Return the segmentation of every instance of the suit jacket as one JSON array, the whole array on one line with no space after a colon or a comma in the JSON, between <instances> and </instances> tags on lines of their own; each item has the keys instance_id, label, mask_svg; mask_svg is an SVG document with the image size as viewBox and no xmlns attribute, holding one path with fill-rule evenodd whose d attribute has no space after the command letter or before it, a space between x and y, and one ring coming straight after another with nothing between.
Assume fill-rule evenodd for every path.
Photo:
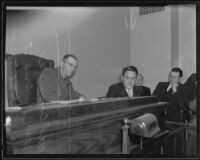
<instances>
[{"instance_id":1,"label":"suit jacket","mask_svg":"<svg viewBox=\"0 0 200 160\"><path fill-rule=\"evenodd\" d=\"M64 80L60 72L59 68L54 69L50 68L45 68L41 73L37 81L37 103L46 102L48 102L52 100L61 100L78 99L81 95L81 94L74 90L71 81L67 80L69 81ZM70 91L70 95L69 93Z\"/></svg>"},{"instance_id":2,"label":"suit jacket","mask_svg":"<svg viewBox=\"0 0 200 160\"><path fill-rule=\"evenodd\" d=\"M106 97L128 97L128 94L123 84L124 83L118 83L111 85L108 90ZM137 97L138 96L144 96L144 92L141 86L134 86L133 89L133 96Z\"/></svg>"},{"instance_id":3,"label":"suit jacket","mask_svg":"<svg viewBox=\"0 0 200 160\"><path fill-rule=\"evenodd\" d=\"M145 86L140 86L142 87L144 92L144 96L151 96L151 93L150 88L149 88Z\"/></svg>"},{"instance_id":4,"label":"suit jacket","mask_svg":"<svg viewBox=\"0 0 200 160\"><path fill-rule=\"evenodd\" d=\"M192 101L196 96L196 91L197 87L196 83L197 81L196 77L196 73L192 73L194 74L191 74L184 84L185 88L186 87L188 91L187 93L188 101Z\"/></svg>"},{"instance_id":5,"label":"suit jacket","mask_svg":"<svg viewBox=\"0 0 200 160\"><path fill-rule=\"evenodd\" d=\"M156 87L153 93L153 95L158 97L159 101L164 101L169 103L167 108L166 111L167 111L166 116L166 120L171 121L178 121L176 122L185 121L188 117L187 118L188 107L187 95L187 91L184 86L185 85L179 84L179 85L176 92L173 94L169 94L171 93L167 92L167 89L169 85L169 82L159 82ZM183 111L183 115L181 115L181 110Z\"/></svg>"},{"instance_id":6,"label":"suit jacket","mask_svg":"<svg viewBox=\"0 0 200 160\"><path fill-rule=\"evenodd\" d=\"M189 103L189 108L191 112L189 113L191 113L190 116L190 120L189 124L194 125L196 125L196 118L197 104L197 97L196 97L191 101Z\"/></svg>"}]
</instances>

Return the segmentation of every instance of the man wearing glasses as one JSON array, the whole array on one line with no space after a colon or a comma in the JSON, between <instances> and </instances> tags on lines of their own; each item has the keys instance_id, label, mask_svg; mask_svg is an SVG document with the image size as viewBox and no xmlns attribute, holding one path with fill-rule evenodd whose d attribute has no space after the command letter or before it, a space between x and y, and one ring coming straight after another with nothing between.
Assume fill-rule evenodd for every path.
<instances>
[{"instance_id":1,"label":"man wearing glasses","mask_svg":"<svg viewBox=\"0 0 200 160\"><path fill-rule=\"evenodd\" d=\"M135 84L138 73L138 71L136 67L134 66L129 66L124 68L123 67L121 77L121 81L122 82L113 84L109 87L106 97L132 97L143 96L144 93L142 87L140 86L136 86Z\"/></svg>"},{"instance_id":2,"label":"man wearing glasses","mask_svg":"<svg viewBox=\"0 0 200 160\"><path fill-rule=\"evenodd\" d=\"M183 75L183 73L181 69L179 68L172 68L170 72L169 71L168 82L159 82L156 87L153 93L153 95L157 96L160 102L161 101L168 102L168 104L166 110L166 120L170 121L183 122L187 119L188 105L187 98L186 89L183 84L180 83L181 78Z\"/></svg>"}]
</instances>

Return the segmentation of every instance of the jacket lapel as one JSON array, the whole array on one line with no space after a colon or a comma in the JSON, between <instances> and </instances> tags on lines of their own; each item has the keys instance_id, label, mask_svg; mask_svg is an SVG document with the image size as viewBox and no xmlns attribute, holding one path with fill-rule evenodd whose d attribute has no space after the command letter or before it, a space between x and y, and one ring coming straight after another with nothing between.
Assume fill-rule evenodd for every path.
<instances>
[{"instance_id":1,"label":"jacket lapel","mask_svg":"<svg viewBox=\"0 0 200 160\"><path fill-rule=\"evenodd\" d=\"M169 85L169 82L165 83L165 85L163 86L163 90L167 92L167 89Z\"/></svg>"},{"instance_id":2,"label":"jacket lapel","mask_svg":"<svg viewBox=\"0 0 200 160\"><path fill-rule=\"evenodd\" d=\"M120 92L120 96L125 97L129 96L128 95L128 94L122 82Z\"/></svg>"},{"instance_id":3,"label":"jacket lapel","mask_svg":"<svg viewBox=\"0 0 200 160\"><path fill-rule=\"evenodd\" d=\"M135 86L134 84L133 91L133 97L136 96L137 96L138 92L136 87Z\"/></svg>"},{"instance_id":4,"label":"jacket lapel","mask_svg":"<svg viewBox=\"0 0 200 160\"><path fill-rule=\"evenodd\" d=\"M169 82L168 82L164 83L164 85L162 86L162 90L161 88L160 91L161 97L164 97L167 93L167 89L169 85Z\"/></svg>"}]
</instances>

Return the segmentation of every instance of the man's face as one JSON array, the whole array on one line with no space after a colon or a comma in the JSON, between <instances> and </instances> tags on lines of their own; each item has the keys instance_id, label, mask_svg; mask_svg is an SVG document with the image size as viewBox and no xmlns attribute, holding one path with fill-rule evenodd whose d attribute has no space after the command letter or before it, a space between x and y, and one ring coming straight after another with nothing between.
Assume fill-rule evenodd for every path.
<instances>
[{"instance_id":1,"label":"man's face","mask_svg":"<svg viewBox=\"0 0 200 160\"><path fill-rule=\"evenodd\" d=\"M135 83L137 76L137 74L135 72L131 71L126 71L123 77L123 74L121 77L123 83L125 87L125 88L130 89L132 89Z\"/></svg>"},{"instance_id":2,"label":"man's face","mask_svg":"<svg viewBox=\"0 0 200 160\"><path fill-rule=\"evenodd\" d=\"M62 68L63 72L65 76L65 78L69 77L70 78L74 76L78 67L78 63L77 60L72 57L68 57L64 62Z\"/></svg>"},{"instance_id":3,"label":"man's face","mask_svg":"<svg viewBox=\"0 0 200 160\"><path fill-rule=\"evenodd\" d=\"M175 84L181 83L180 82L180 77L179 72L175 72L171 71L169 74L168 81L169 79L169 83L173 86Z\"/></svg>"}]
</instances>

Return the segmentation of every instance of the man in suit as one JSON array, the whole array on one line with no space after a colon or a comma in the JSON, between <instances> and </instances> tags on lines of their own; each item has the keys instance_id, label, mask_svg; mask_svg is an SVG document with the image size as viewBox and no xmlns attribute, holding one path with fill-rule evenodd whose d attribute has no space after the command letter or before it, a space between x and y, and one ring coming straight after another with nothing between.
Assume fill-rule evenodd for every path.
<instances>
[{"instance_id":1,"label":"man in suit","mask_svg":"<svg viewBox=\"0 0 200 160\"><path fill-rule=\"evenodd\" d=\"M188 91L187 94L188 92L187 98L188 96L188 101L192 101L196 96L197 81L196 76L197 78L196 73L192 73L188 78L184 84L185 88L186 87Z\"/></svg>"},{"instance_id":2,"label":"man in suit","mask_svg":"<svg viewBox=\"0 0 200 160\"><path fill-rule=\"evenodd\" d=\"M45 102L49 102L55 100L65 100L78 99L83 100L86 98L85 97L76 91L74 89L72 85L71 79L75 74L77 70L78 66L78 60L76 56L71 54L66 54L63 58L63 59L60 66L54 69L50 68L45 68L41 73L37 81L37 101L38 103Z\"/></svg>"},{"instance_id":3,"label":"man in suit","mask_svg":"<svg viewBox=\"0 0 200 160\"><path fill-rule=\"evenodd\" d=\"M142 87L144 92L144 96L151 96L151 93L150 88L149 88L145 86L143 86L143 82L144 78L142 75L142 74L139 73L137 77L135 85L137 86L141 86Z\"/></svg>"},{"instance_id":4,"label":"man in suit","mask_svg":"<svg viewBox=\"0 0 200 160\"><path fill-rule=\"evenodd\" d=\"M186 93L188 93L187 96L189 104L189 113L190 121L189 123L193 125L196 125L196 120L197 104L197 92L196 94L197 88L197 84L196 73L192 73L189 77L184 84L184 85L187 89L188 92Z\"/></svg>"},{"instance_id":5,"label":"man in suit","mask_svg":"<svg viewBox=\"0 0 200 160\"><path fill-rule=\"evenodd\" d=\"M188 95L187 95L189 103L189 124L195 127L193 128L195 129L188 130L188 134L189 144L187 146L188 152L189 150L190 155L194 156L197 155L197 142L196 144L197 138L197 132L196 128L197 124L197 91L197 77L196 73L192 73L189 77L184 84L184 85L188 90Z\"/></svg>"},{"instance_id":6,"label":"man in suit","mask_svg":"<svg viewBox=\"0 0 200 160\"><path fill-rule=\"evenodd\" d=\"M123 82L112 84L109 88L106 97L130 97L143 96L143 91L142 87L138 86L135 85L136 77L137 79L138 72L137 68L133 66L129 66L122 69L121 80Z\"/></svg>"},{"instance_id":7,"label":"man in suit","mask_svg":"<svg viewBox=\"0 0 200 160\"><path fill-rule=\"evenodd\" d=\"M181 69L179 68L172 68L170 72L168 78L168 82L159 82L156 87L153 93L153 95L158 96L159 101L163 101L168 102L167 108L166 111L166 120L171 121L181 122L185 122L186 118L187 118L188 104L186 95L186 90L183 84L180 83L181 78L183 75L183 73Z\"/></svg>"}]
</instances>

